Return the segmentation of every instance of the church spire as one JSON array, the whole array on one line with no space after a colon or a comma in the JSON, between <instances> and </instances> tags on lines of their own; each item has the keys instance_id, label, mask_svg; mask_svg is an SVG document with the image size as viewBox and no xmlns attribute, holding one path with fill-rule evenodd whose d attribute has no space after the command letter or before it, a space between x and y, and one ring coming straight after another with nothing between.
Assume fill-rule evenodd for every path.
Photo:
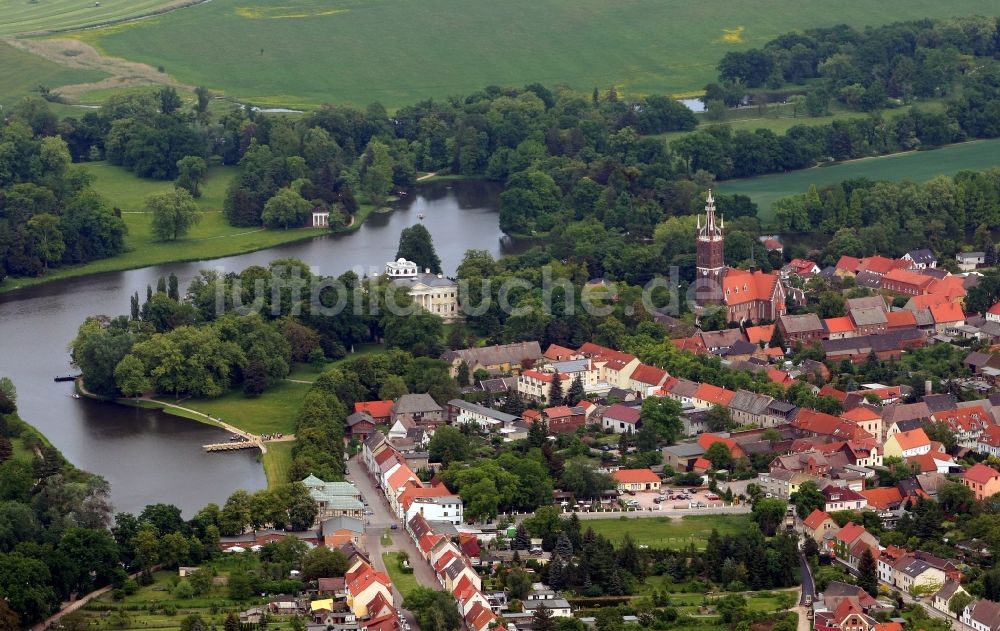
<instances>
[{"instance_id":1,"label":"church spire","mask_svg":"<svg viewBox=\"0 0 1000 631\"><path fill-rule=\"evenodd\" d=\"M705 214L705 219L703 224L699 215L698 226L698 233L699 237L713 239L722 237L722 233L724 226L724 219L720 218L720 222L716 223L715 206L715 201L710 188L706 199Z\"/></svg>"}]
</instances>

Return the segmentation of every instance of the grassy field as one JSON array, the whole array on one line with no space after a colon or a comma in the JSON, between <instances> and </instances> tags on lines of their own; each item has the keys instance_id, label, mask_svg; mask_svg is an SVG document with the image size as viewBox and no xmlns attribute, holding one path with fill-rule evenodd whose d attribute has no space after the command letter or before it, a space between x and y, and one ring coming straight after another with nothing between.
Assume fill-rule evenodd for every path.
<instances>
[{"instance_id":1,"label":"grassy field","mask_svg":"<svg viewBox=\"0 0 1000 631\"><path fill-rule=\"evenodd\" d=\"M295 427L295 417L302 399L308 391L310 385L283 381L271 387L261 396L254 398L248 398L240 391L231 391L218 398L210 399L185 399L178 403L183 406L214 417L254 434L275 433L293 434ZM173 403L172 397L163 397L164 402Z\"/></svg>"},{"instance_id":2,"label":"grassy field","mask_svg":"<svg viewBox=\"0 0 1000 631\"><path fill-rule=\"evenodd\" d=\"M0 287L0 292L42 283L57 279L95 273L131 269L170 262L209 259L258 250L320 234L317 230L309 228L282 230L232 227L227 224L221 211L225 190L237 170L232 167L213 167L203 188L203 196L197 201L204 212L199 223L184 238L171 242L155 241L151 233L151 214L140 213L145 198L150 194L172 189L173 183L139 178L122 168L101 162L80 165L95 176L94 188L121 210L129 232L126 238L127 252L122 255L81 265L52 270L42 278L11 278Z\"/></svg>"},{"instance_id":3,"label":"grassy field","mask_svg":"<svg viewBox=\"0 0 1000 631\"><path fill-rule=\"evenodd\" d=\"M724 181L717 186L718 191L729 194L738 193L750 196L758 206L758 216L765 225L773 220L772 204L780 198L806 192L811 185L822 186L853 178L866 177L872 179L925 181L939 175L952 175L962 170L979 170L1000 166L1000 140L995 139L947 146L939 149L906 153L844 162L825 167L820 167L787 173Z\"/></svg>"},{"instance_id":4,"label":"grassy field","mask_svg":"<svg viewBox=\"0 0 1000 631\"><path fill-rule=\"evenodd\" d=\"M288 482L288 472L292 462L292 456L291 452L295 442L273 442L267 444L267 453L263 455L262 462L269 488L273 488Z\"/></svg>"},{"instance_id":5,"label":"grassy field","mask_svg":"<svg viewBox=\"0 0 1000 631\"><path fill-rule=\"evenodd\" d=\"M425 98L467 94L491 84L518 85L535 82L584 90L614 86L629 94L658 93L691 94L716 78L715 65L726 52L757 46L788 30L848 22L859 26L920 17L941 17L982 13L983 5L979 0L888 0L875 4L861 0L842 0L834 4L813 0L759 0L750 4L720 0L625 0L611 4L603 0L427 0L417 3L400 0L301 0L279 4L262 0L217 0L143 21L75 34L108 54L159 66L184 83L206 86L254 103L290 106L310 106L325 102L345 102L363 105L377 100L391 109Z\"/></svg>"},{"instance_id":6,"label":"grassy field","mask_svg":"<svg viewBox=\"0 0 1000 631\"><path fill-rule=\"evenodd\" d=\"M382 555L388 573L394 585L401 595L405 598L409 592L419 586L414 574L410 573L408 574L403 572L398 562L397 552L389 552Z\"/></svg>"},{"instance_id":7,"label":"grassy field","mask_svg":"<svg viewBox=\"0 0 1000 631\"><path fill-rule=\"evenodd\" d=\"M18 49L6 43L0 42L0 109L7 109L14 105L23 97L33 94L37 95L36 89L40 84L50 88L71 84L99 81L107 76L102 72L68 68ZM8 0L0 0L0 15L6 18L4 6ZM3 28L3 20L0 20L0 33ZM23 6L29 5L24 1Z\"/></svg>"},{"instance_id":8,"label":"grassy field","mask_svg":"<svg viewBox=\"0 0 1000 631\"><path fill-rule=\"evenodd\" d=\"M0 0L0 36L5 37L30 33L88 26L102 24L154 12L168 6L176 6L184 3L176 0L101 0L97 3L93 0Z\"/></svg>"},{"instance_id":9,"label":"grassy field","mask_svg":"<svg viewBox=\"0 0 1000 631\"><path fill-rule=\"evenodd\" d=\"M263 600L259 597L241 602L230 600L227 587L220 585L213 586L205 595L187 599L175 598L173 591L180 579L175 571L160 571L155 573L153 583L140 587L136 593L126 596L120 601L114 601L109 593L88 604L78 613L71 614L74 625L79 618L80 628L93 629L135 629L154 630L179 629L184 618L191 614L198 614L207 626L217 626L220 630L229 611L241 611ZM229 556L211 561L218 577L225 577L240 561ZM274 628L287 625L287 620L273 620Z\"/></svg>"},{"instance_id":10,"label":"grassy field","mask_svg":"<svg viewBox=\"0 0 1000 631\"><path fill-rule=\"evenodd\" d=\"M737 534L743 531L751 521L749 515L685 515L679 521L665 517L633 519L586 520L583 524L583 528L593 528L595 533L603 535L615 543L623 540L626 533L630 534L634 541L638 544L656 547L681 547L693 543L699 548L703 548L713 528L721 534Z\"/></svg>"}]
</instances>

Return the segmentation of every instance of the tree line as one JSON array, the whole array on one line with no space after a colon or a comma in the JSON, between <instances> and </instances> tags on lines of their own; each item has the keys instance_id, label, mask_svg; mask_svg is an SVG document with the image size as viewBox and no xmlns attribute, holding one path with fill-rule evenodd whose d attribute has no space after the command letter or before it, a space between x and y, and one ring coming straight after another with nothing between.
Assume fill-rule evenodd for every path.
<instances>
[{"instance_id":1,"label":"tree line","mask_svg":"<svg viewBox=\"0 0 1000 631\"><path fill-rule=\"evenodd\" d=\"M851 108L872 111L886 107L892 99L907 103L918 98L932 98L951 94L955 87L955 78L976 71L1000 50L997 17L971 16L943 19L923 19L857 29L843 24L782 34L758 49L726 53L717 66L721 84L709 85L708 96L725 100L734 88L767 88L775 90L808 83L821 102L834 98Z\"/></svg>"},{"instance_id":2,"label":"tree line","mask_svg":"<svg viewBox=\"0 0 1000 631\"><path fill-rule=\"evenodd\" d=\"M37 276L50 268L114 256L123 253L126 227L117 210L113 208L91 188L90 176L71 165L71 158L66 142L57 136L38 136L21 118L30 118L28 107L14 107L11 120L0 126L0 282L9 274L20 276Z\"/></svg>"}]
</instances>

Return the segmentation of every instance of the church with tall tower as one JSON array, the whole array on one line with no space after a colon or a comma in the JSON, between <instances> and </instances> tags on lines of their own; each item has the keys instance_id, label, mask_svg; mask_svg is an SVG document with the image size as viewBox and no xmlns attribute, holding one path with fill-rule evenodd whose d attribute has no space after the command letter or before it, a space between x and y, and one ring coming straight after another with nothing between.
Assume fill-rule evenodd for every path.
<instances>
[{"instance_id":1,"label":"church with tall tower","mask_svg":"<svg viewBox=\"0 0 1000 631\"><path fill-rule=\"evenodd\" d=\"M700 312L707 305L723 305L726 311L729 322L757 322L763 320L773 321L786 312L786 291L777 274L768 274L758 270L743 270L726 266L724 252L724 217L716 218L715 200L710 189L706 201L705 218L698 217L696 244L696 276L694 290L696 310Z\"/></svg>"},{"instance_id":2,"label":"church with tall tower","mask_svg":"<svg viewBox=\"0 0 1000 631\"><path fill-rule=\"evenodd\" d=\"M722 299L722 282L725 275L724 250L724 218L720 218L717 223L715 204L711 189L709 190L706 203L704 223L698 217L698 226L696 248L696 277L698 302L702 304L719 304Z\"/></svg>"}]
</instances>

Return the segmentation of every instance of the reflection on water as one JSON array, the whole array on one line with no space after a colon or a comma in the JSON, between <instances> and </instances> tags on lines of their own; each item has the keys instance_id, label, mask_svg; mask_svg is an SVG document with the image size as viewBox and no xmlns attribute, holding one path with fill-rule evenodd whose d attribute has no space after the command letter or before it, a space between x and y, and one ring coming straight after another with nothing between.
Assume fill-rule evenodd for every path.
<instances>
[{"instance_id":1,"label":"reflection on water","mask_svg":"<svg viewBox=\"0 0 1000 631\"><path fill-rule=\"evenodd\" d=\"M325 275L336 275L353 268L378 271L395 256L400 230L422 220L432 235L445 272L453 274L467 249L484 249L498 256L522 251L525 245L503 239L497 224L496 204L499 187L482 181L427 184L403 199L392 213L374 215L354 234L327 236L253 253L205 262L174 264L65 280L0 296L0 375L9 375L16 383L21 416L45 434L73 464L108 478L117 510L137 511L150 502L175 503L189 515L208 502L222 502L236 488L255 490L267 485L257 452L249 451L206 455L200 446L228 439L225 432L199 423L153 411L71 398L72 383L53 383L53 376L69 373L67 346L83 319L90 315L128 313L129 296L173 272L184 286L204 267L222 267L228 272L286 257L300 258Z\"/></svg>"}]
</instances>

